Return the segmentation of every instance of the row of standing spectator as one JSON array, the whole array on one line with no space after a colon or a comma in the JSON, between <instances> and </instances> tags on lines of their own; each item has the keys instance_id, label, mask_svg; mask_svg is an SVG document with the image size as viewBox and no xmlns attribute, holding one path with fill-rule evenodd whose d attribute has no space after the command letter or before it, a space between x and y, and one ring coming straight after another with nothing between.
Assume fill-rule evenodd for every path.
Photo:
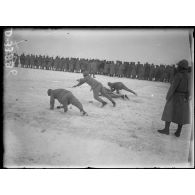
<instances>
[{"instance_id":1,"label":"row of standing spectator","mask_svg":"<svg viewBox=\"0 0 195 195\"><path fill-rule=\"evenodd\" d=\"M139 62L136 63L134 62L111 61L94 59L74 58L55 57L55 58L47 56L37 55L32 55L34 54L29 55L21 54L19 58L17 55L15 66L18 66L20 60L21 67L26 68L30 68L50 70L57 71L76 72L80 72L87 71L94 76L96 74L105 75L113 77L125 77L134 79L154 81L167 82L171 82L173 79L176 70L175 65L156 65L147 63L143 64Z\"/></svg>"}]
</instances>

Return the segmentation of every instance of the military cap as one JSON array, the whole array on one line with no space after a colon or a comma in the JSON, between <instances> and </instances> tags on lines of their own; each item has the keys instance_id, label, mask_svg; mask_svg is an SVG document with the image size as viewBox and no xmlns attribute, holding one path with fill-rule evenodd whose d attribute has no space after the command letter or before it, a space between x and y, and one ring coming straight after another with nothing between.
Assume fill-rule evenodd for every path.
<instances>
[{"instance_id":1,"label":"military cap","mask_svg":"<svg viewBox=\"0 0 195 195\"><path fill-rule=\"evenodd\" d=\"M177 63L178 67L185 69L188 69L188 61L184 59L182 60Z\"/></svg>"}]
</instances>

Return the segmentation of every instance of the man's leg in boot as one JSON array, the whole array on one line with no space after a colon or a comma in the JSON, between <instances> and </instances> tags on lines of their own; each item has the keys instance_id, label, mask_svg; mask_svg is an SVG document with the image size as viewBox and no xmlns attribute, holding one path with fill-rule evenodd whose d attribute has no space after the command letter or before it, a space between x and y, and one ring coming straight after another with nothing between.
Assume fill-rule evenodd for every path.
<instances>
[{"instance_id":1,"label":"man's leg in boot","mask_svg":"<svg viewBox=\"0 0 195 195\"><path fill-rule=\"evenodd\" d=\"M137 96L137 93L132 90L128 88L127 88L124 84L123 89L132 93Z\"/></svg>"},{"instance_id":2,"label":"man's leg in boot","mask_svg":"<svg viewBox=\"0 0 195 195\"><path fill-rule=\"evenodd\" d=\"M87 113L83 108L82 104L81 103L76 97L72 96L72 100L71 104L78 108L80 111L81 113L82 111L82 114L87 116L88 114Z\"/></svg>"},{"instance_id":3,"label":"man's leg in boot","mask_svg":"<svg viewBox=\"0 0 195 195\"><path fill-rule=\"evenodd\" d=\"M125 94L125 98L129 100L128 96L126 95Z\"/></svg>"},{"instance_id":4,"label":"man's leg in boot","mask_svg":"<svg viewBox=\"0 0 195 195\"><path fill-rule=\"evenodd\" d=\"M182 124L178 124L178 127L176 133L175 131L175 136L178 137L180 137L181 132L183 124L182 126Z\"/></svg>"},{"instance_id":5,"label":"man's leg in boot","mask_svg":"<svg viewBox=\"0 0 195 195\"><path fill-rule=\"evenodd\" d=\"M165 128L161 130L158 130L158 132L164 134L169 135L169 131L170 123L172 122L167 122L166 120L165 124Z\"/></svg>"},{"instance_id":6,"label":"man's leg in boot","mask_svg":"<svg viewBox=\"0 0 195 195\"><path fill-rule=\"evenodd\" d=\"M102 107L104 107L107 103L99 97L99 94L100 90L99 92L98 88L94 89L93 90L94 99L95 99L100 102L102 103Z\"/></svg>"},{"instance_id":7,"label":"man's leg in boot","mask_svg":"<svg viewBox=\"0 0 195 195\"><path fill-rule=\"evenodd\" d=\"M111 101L114 107L116 106L116 104L114 100L107 94L103 87L102 86L101 93L102 95Z\"/></svg>"},{"instance_id":8,"label":"man's leg in boot","mask_svg":"<svg viewBox=\"0 0 195 195\"><path fill-rule=\"evenodd\" d=\"M112 93L106 93L112 98L123 98L124 100L124 96L119 94L120 95Z\"/></svg>"}]
</instances>

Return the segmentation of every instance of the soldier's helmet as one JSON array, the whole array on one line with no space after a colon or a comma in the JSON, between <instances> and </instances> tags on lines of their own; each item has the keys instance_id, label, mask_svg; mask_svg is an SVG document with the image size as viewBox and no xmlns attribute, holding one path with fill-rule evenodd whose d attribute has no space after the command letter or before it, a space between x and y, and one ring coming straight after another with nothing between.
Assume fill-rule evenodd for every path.
<instances>
[{"instance_id":1,"label":"soldier's helmet","mask_svg":"<svg viewBox=\"0 0 195 195\"><path fill-rule=\"evenodd\" d=\"M187 71L188 67L188 61L184 59L182 60L177 63L178 67L183 68L181 69L186 69Z\"/></svg>"},{"instance_id":2,"label":"soldier's helmet","mask_svg":"<svg viewBox=\"0 0 195 195\"><path fill-rule=\"evenodd\" d=\"M48 89L47 93L49 97L51 94L52 89Z\"/></svg>"},{"instance_id":3,"label":"soldier's helmet","mask_svg":"<svg viewBox=\"0 0 195 195\"><path fill-rule=\"evenodd\" d=\"M89 76L89 72L88 71L84 71L83 74L84 78L86 76Z\"/></svg>"}]
</instances>

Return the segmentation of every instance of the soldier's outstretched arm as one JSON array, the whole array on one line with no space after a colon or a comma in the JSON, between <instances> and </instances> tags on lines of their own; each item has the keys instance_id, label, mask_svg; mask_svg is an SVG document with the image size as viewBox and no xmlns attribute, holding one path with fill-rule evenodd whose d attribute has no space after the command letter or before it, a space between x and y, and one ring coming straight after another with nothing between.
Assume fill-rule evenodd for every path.
<instances>
[{"instance_id":1,"label":"soldier's outstretched arm","mask_svg":"<svg viewBox=\"0 0 195 195\"><path fill-rule=\"evenodd\" d=\"M74 88L81 85L86 82L85 78L80 79L76 80L80 82L78 84L73 86L73 88Z\"/></svg>"}]
</instances>

